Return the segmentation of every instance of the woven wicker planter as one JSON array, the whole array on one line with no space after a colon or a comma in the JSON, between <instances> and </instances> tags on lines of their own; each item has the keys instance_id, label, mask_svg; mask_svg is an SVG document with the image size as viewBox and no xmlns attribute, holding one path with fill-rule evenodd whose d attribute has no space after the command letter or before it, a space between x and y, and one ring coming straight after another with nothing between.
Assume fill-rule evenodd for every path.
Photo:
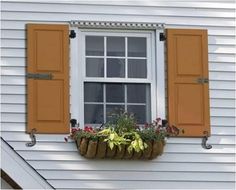
<instances>
[{"instance_id":1,"label":"woven wicker planter","mask_svg":"<svg viewBox=\"0 0 236 190\"><path fill-rule=\"evenodd\" d=\"M164 141L146 141L148 147L142 151L138 152L133 151L129 152L128 153L127 146L123 145L120 150L118 147L114 147L112 150L108 147L107 143L102 140L104 139L94 140L90 140L86 138L83 138L78 141L77 142L77 147L80 154L86 158L93 159L101 159L105 158L112 159L141 159L153 159L155 158L163 153L164 145L165 145Z\"/></svg>"}]
</instances>

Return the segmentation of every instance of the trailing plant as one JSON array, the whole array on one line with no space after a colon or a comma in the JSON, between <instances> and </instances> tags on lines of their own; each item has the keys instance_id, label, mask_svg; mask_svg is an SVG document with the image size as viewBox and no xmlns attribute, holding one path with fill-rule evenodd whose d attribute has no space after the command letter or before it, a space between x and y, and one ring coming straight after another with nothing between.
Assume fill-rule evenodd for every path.
<instances>
[{"instance_id":1,"label":"trailing plant","mask_svg":"<svg viewBox=\"0 0 236 190\"><path fill-rule=\"evenodd\" d=\"M176 136L180 133L185 133L175 126L171 126L164 122L159 118L151 123L147 123L144 125L137 125L134 115L126 112L122 112L114 116L112 121L107 123L99 128L94 128L90 126L85 126L84 129L73 127L70 134L69 138L79 142L84 138L88 140L97 141L102 141L107 143L108 147L112 150L116 147L121 151L122 147L126 146L129 153L133 151L138 153L147 149L151 141L160 142L164 144L166 138L172 136ZM68 137L64 139L68 142Z\"/></svg>"},{"instance_id":2,"label":"trailing plant","mask_svg":"<svg viewBox=\"0 0 236 190\"><path fill-rule=\"evenodd\" d=\"M160 118L157 118L156 120L151 123L147 123L143 126L140 127L139 133L142 139L145 140L160 140L164 141L167 138L171 136L177 136L181 133L184 133L184 130L181 130L173 125L171 126L166 122L167 123L163 122L162 121Z\"/></svg>"}]
</instances>

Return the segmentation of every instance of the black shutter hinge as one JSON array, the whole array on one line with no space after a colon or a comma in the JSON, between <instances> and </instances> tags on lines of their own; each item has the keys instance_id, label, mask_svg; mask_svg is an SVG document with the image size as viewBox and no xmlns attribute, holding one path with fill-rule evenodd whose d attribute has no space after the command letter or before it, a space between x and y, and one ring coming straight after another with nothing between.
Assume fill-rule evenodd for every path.
<instances>
[{"instance_id":1,"label":"black shutter hinge","mask_svg":"<svg viewBox=\"0 0 236 190\"><path fill-rule=\"evenodd\" d=\"M75 38L76 36L76 34L74 30L70 30L69 38L70 37L71 38Z\"/></svg>"},{"instance_id":2,"label":"black shutter hinge","mask_svg":"<svg viewBox=\"0 0 236 190\"><path fill-rule=\"evenodd\" d=\"M76 127L77 121L76 119L71 119L70 121L72 129L74 127Z\"/></svg>"},{"instance_id":3,"label":"black shutter hinge","mask_svg":"<svg viewBox=\"0 0 236 190\"><path fill-rule=\"evenodd\" d=\"M165 41L166 39L166 37L164 33L160 33L159 40L161 41Z\"/></svg>"}]
</instances>

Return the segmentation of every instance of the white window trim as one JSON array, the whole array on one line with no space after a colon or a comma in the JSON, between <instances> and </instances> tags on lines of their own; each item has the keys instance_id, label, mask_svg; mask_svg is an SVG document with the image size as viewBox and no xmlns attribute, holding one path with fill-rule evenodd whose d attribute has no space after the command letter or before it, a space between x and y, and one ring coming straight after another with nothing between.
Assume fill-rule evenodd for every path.
<instances>
[{"instance_id":1,"label":"white window trim","mask_svg":"<svg viewBox=\"0 0 236 190\"><path fill-rule=\"evenodd\" d=\"M156 61L155 68L152 68L157 70L156 77L156 92L157 102L156 106L157 112L157 117L159 117L162 119L166 119L166 99L165 86L166 88L165 81L166 77L165 76L165 64L164 53L165 55L164 48L164 41L160 41L160 33L164 33L163 29L156 29L155 32L155 40L153 40L153 43L155 43L155 47L153 50L155 55Z\"/></svg>"},{"instance_id":2,"label":"white window trim","mask_svg":"<svg viewBox=\"0 0 236 190\"><path fill-rule=\"evenodd\" d=\"M152 49L151 54L151 59L156 63L151 65L152 68L149 68L148 72L152 72L151 74L152 78L149 78L145 81L152 84L151 91L151 97L157 97L155 98L151 98L151 118L153 121L157 117L164 119L166 119L166 113L165 106L166 108L165 97L165 78L164 55L164 42L160 41L159 38L160 33L163 32L163 28L148 31L144 30L122 30L86 29L80 29L77 27L71 27L72 30L75 30L77 37L71 40L70 52L71 68L71 81L71 86L70 90L71 98L70 97L71 105L71 118L76 119L83 127L84 123L84 92L80 89L84 89L83 84L85 77L84 68L85 66L83 60L83 48L84 43L81 43L82 36L87 32L92 33L96 33L97 36L101 32L109 32L109 37L115 32L122 36L122 32L124 32L123 36L127 36L130 32L130 36L134 36L134 34L149 34L151 39L150 40ZM138 82L144 83L145 79L129 79L129 82L135 83ZM86 78L86 81L93 82L93 81L98 83L98 78ZM109 82L117 82L117 78L108 78ZM127 79L120 79L119 77L119 82L127 83ZM100 78L99 82L107 82L107 79Z\"/></svg>"}]
</instances>

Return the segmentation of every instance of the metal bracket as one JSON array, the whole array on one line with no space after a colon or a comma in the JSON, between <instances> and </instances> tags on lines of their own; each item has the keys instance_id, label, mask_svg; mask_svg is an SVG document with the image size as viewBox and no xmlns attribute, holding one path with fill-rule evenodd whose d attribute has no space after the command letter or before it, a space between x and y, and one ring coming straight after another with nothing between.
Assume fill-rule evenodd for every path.
<instances>
[{"instance_id":1,"label":"metal bracket","mask_svg":"<svg viewBox=\"0 0 236 190\"><path fill-rule=\"evenodd\" d=\"M212 145L207 144L207 142L209 135L207 131L202 132L205 134L205 135L202 140L202 147L205 149L211 149L212 147Z\"/></svg>"},{"instance_id":2,"label":"metal bracket","mask_svg":"<svg viewBox=\"0 0 236 190\"><path fill-rule=\"evenodd\" d=\"M164 33L160 33L159 40L161 41L165 41L166 39L166 37Z\"/></svg>"},{"instance_id":3,"label":"metal bracket","mask_svg":"<svg viewBox=\"0 0 236 190\"><path fill-rule=\"evenodd\" d=\"M70 32L69 37L73 39L74 38L76 37L76 34L74 30L70 30Z\"/></svg>"},{"instance_id":4,"label":"metal bracket","mask_svg":"<svg viewBox=\"0 0 236 190\"><path fill-rule=\"evenodd\" d=\"M30 79L35 79L48 80L52 80L53 79L53 75L50 73L27 73L27 78Z\"/></svg>"},{"instance_id":5,"label":"metal bracket","mask_svg":"<svg viewBox=\"0 0 236 190\"><path fill-rule=\"evenodd\" d=\"M209 83L209 79L207 78L197 78L197 81L196 82L200 84Z\"/></svg>"},{"instance_id":6,"label":"metal bracket","mask_svg":"<svg viewBox=\"0 0 236 190\"><path fill-rule=\"evenodd\" d=\"M74 127L76 127L77 121L76 119L71 119L70 121L72 129Z\"/></svg>"},{"instance_id":7,"label":"metal bracket","mask_svg":"<svg viewBox=\"0 0 236 190\"><path fill-rule=\"evenodd\" d=\"M208 78L204 78L203 81L205 83L209 83L209 79Z\"/></svg>"},{"instance_id":8,"label":"metal bracket","mask_svg":"<svg viewBox=\"0 0 236 190\"><path fill-rule=\"evenodd\" d=\"M26 143L26 146L29 147L33 147L36 143L36 138L35 134L37 130L34 128L33 128L30 133L29 136L30 134L31 142Z\"/></svg>"}]
</instances>

